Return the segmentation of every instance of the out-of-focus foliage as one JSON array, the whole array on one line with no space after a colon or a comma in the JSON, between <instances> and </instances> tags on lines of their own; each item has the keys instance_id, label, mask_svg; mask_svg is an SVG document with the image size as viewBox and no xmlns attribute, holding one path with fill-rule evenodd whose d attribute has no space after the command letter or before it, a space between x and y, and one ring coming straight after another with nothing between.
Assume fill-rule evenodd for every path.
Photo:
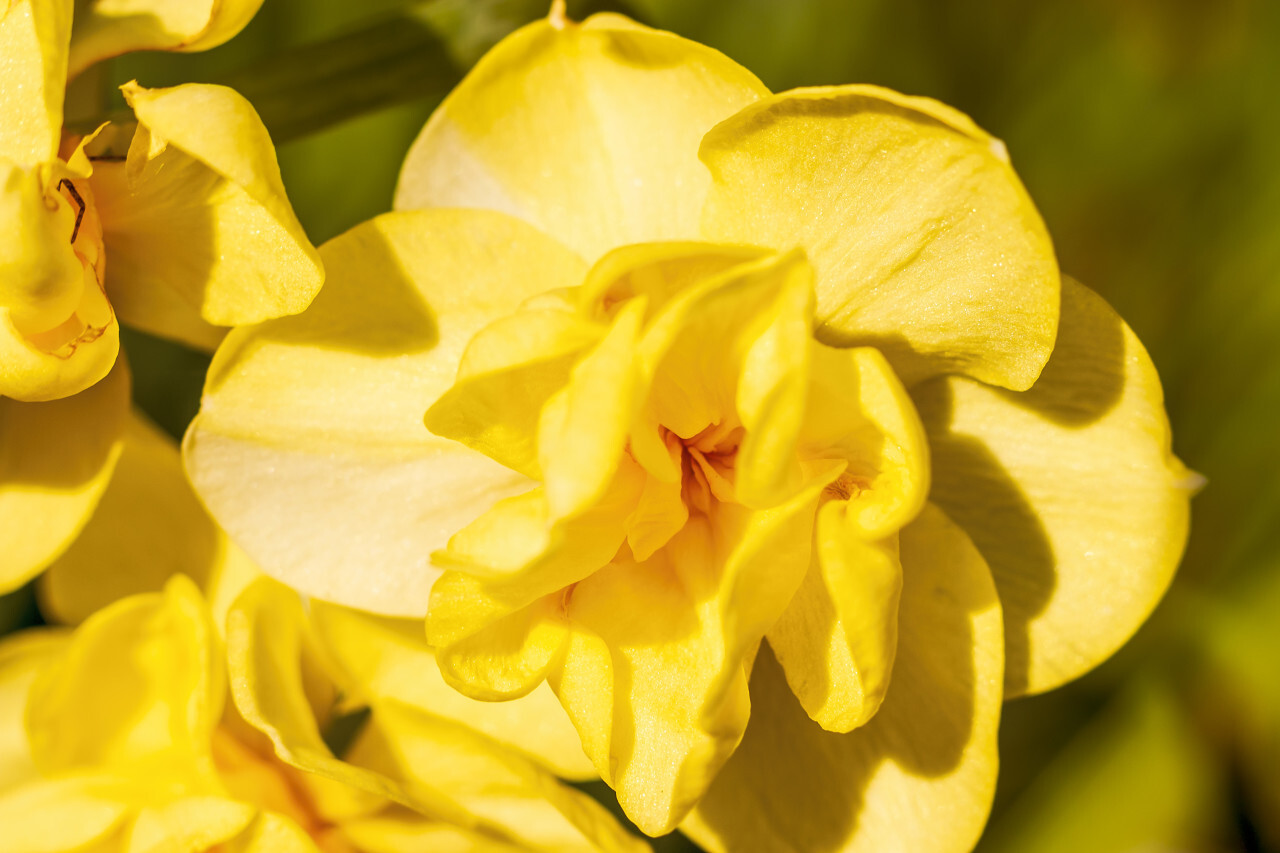
<instances>
[{"instance_id":1,"label":"out-of-focus foliage","mask_svg":"<svg viewBox=\"0 0 1280 853\"><path fill-rule=\"evenodd\" d=\"M1280 432L1280 171L1275 151L1280 124L1280 5L1272 0L980 0L634 0L570 3L571 16L611 6L723 50L775 90L804 84L869 82L938 98L967 112L1004 142L1054 236L1062 268L1107 297L1148 346L1163 380L1178 454L1209 481L1194 507L1189 554L1168 599L1131 645L1093 674L1054 693L1005 706L1000 790L984 850L1260 850L1280 847ZM132 54L77 82L70 102L83 118L122 104L113 87L132 78L151 88L183 81L236 82L275 133L285 183L299 218L316 244L389 207L399 164L430 110L480 52L517 24L546 12L539 0L268 0L252 24L229 44L199 55ZM135 398L159 424L178 434L195 410L206 358L133 332L124 339L134 374ZM30 620L31 593L22 590L0 601L0 628ZM325 80L329 98L289 97ZM690 849L673 837L659 849Z\"/></svg>"}]
</instances>

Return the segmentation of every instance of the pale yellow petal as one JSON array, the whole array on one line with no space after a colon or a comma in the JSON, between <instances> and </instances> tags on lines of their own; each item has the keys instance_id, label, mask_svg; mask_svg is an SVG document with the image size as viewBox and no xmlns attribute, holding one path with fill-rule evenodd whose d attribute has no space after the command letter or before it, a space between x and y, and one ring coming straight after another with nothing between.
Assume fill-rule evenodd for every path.
<instances>
[{"instance_id":1,"label":"pale yellow petal","mask_svg":"<svg viewBox=\"0 0 1280 853\"><path fill-rule=\"evenodd\" d=\"M903 584L899 646L889 691L878 713L868 724L846 734L826 732L810 719L792 695L773 655L761 651L751 681L752 718L743 741L682 829L709 851L882 853L889 850L916 853L963 853L972 849L986 821L996 780L996 736L1001 704L1002 627L999 605L986 565L962 531L931 506L902 533Z\"/></svg>"},{"instance_id":2,"label":"pale yellow petal","mask_svg":"<svg viewBox=\"0 0 1280 853\"><path fill-rule=\"evenodd\" d=\"M480 702L462 695L443 681L419 620L392 620L321 602L311 602L312 623L330 655L348 673L351 692L372 704L390 698L438 716L465 723L508 747L536 759L564 778L585 779L595 775L591 764L583 753L576 732L549 687L544 684L520 699L503 702Z\"/></svg>"},{"instance_id":3,"label":"pale yellow petal","mask_svg":"<svg viewBox=\"0 0 1280 853\"><path fill-rule=\"evenodd\" d=\"M766 635L791 688L811 718L828 731L848 732L866 723L878 711L889 685L898 639L898 613L902 581L897 536L874 542L864 541L850 530L844 516L847 509L842 501L828 501L819 512L815 534L816 549L805 579L779 620Z\"/></svg>"},{"instance_id":4,"label":"pale yellow petal","mask_svg":"<svg viewBox=\"0 0 1280 853\"><path fill-rule=\"evenodd\" d=\"M200 782L191 775L208 752L211 733L221 714L224 672L217 639L204 602L190 580L176 576L161 593L133 596L97 613L76 632L63 655L43 671L31 689L26 721L32 756L44 774L98 768L124 778L144 779L158 786L166 780Z\"/></svg>"},{"instance_id":5,"label":"pale yellow petal","mask_svg":"<svg viewBox=\"0 0 1280 853\"><path fill-rule=\"evenodd\" d=\"M128 372L122 360L107 378L85 391L62 400L43 403L26 403L0 398L0 530L0 591L10 590L29 580L65 550L82 530L106 490L121 451L129 404L130 385Z\"/></svg>"},{"instance_id":6,"label":"pale yellow petal","mask_svg":"<svg viewBox=\"0 0 1280 853\"><path fill-rule=\"evenodd\" d=\"M1052 246L1038 214L1008 162L1003 146L949 106L871 86L846 86L789 91L747 107L708 133L699 152L714 178L702 225L709 240L753 243L781 249L803 246L817 271L818 338L833 345L874 345L884 351L908 385L928 375L959 371L991 383L1021 389L1031 386L1052 349L1057 319L1058 274Z\"/></svg>"},{"instance_id":7,"label":"pale yellow petal","mask_svg":"<svg viewBox=\"0 0 1280 853\"><path fill-rule=\"evenodd\" d=\"M72 4L69 0L9 0L0 16L0 77L4 82L0 89L0 113L5 119L0 125L0 158L30 166L51 161L57 153L60 142L64 91L67 78L67 54L71 28Z\"/></svg>"},{"instance_id":8,"label":"pale yellow petal","mask_svg":"<svg viewBox=\"0 0 1280 853\"><path fill-rule=\"evenodd\" d=\"M70 70L73 76L100 60L139 50L203 51L222 44L238 33L253 18L263 0L115 0L96 0L91 3L78 4L74 28L71 33Z\"/></svg>"},{"instance_id":9,"label":"pale yellow petal","mask_svg":"<svg viewBox=\"0 0 1280 853\"><path fill-rule=\"evenodd\" d=\"M522 218L560 238L590 261L618 246L645 241L698 238L700 210L710 179L696 158L698 141L712 126L768 92L752 74L714 50L667 33L644 28L617 16L599 16L581 24L540 21L517 31L487 54L433 115L406 158L394 205L399 209L430 207L477 207L503 211Z\"/></svg>"},{"instance_id":10,"label":"pale yellow petal","mask_svg":"<svg viewBox=\"0 0 1280 853\"><path fill-rule=\"evenodd\" d=\"M116 309L125 321L152 333L206 346L215 332L206 326L235 326L298 313L310 303L324 280L322 265L288 202L270 138L250 103L228 87L192 83L168 89L146 89L130 83L123 90L139 120L126 163L99 161L91 180L103 224L107 257L107 286Z\"/></svg>"},{"instance_id":11,"label":"pale yellow petal","mask_svg":"<svg viewBox=\"0 0 1280 853\"><path fill-rule=\"evenodd\" d=\"M197 490L218 521L265 571L314 596L389 615L423 616L436 573L428 558L456 532L502 498L529 489L530 481L459 443L433 436L423 424L423 413L453 383L465 344L476 331L538 292L579 282L583 272L581 260L527 226L500 214L459 211L389 213L326 243L322 255L330 277L313 306L301 315L233 332L212 364L201 411L186 437L186 464Z\"/></svg>"},{"instance_id":12,"label":"pale yellow petal","mask_svg":"<svg viewBox=\"0 0 1280 853\"><path fill-rule=\"evenodd\" d=\"M548 673L558 662L568 636L568 629L563 610L563 593L556 592L487 624L480 631L438 650L437 659L441 674L447 683L474 699L485 701L501 701L523 697L542 684Z\"/></svg>"},{"instance_id":13,"label":"pale yellow petal","mask_svg":"<svg viewBox=\"0 0 1280 853\"><path fill-rule=\"evenodd\" d=\"M20 166L0 157L0 227L8 237L0 246L0 395L27 401L55 400L82 391L104 377L116 362L119 345L118 324L101 282L101 240L92 194L85 183L57 178L58 171L46 165Z\"/></svg>"},{"instance_id":14,"label":"pale yellow petal","mask_svg":"<svg viewBox=\"0 0 1280 853\"><path fill-rule=\"evenodd\" d=\"M1169 427L1156 370L1136 336L1100 297L1069 279L1062 290L1062 322L1054 355L1033 390L1022 394L1007 393L964 379L937 380L914 395L928 431L934 466L933 498L969 533L992 568L1005 612L1007 649L1006 690L1009 695L1047 690L1080 675L1114 652L1143 623L1166 589L1179 560L1187 533L1189 500L1198 482L1171 453Z\"/></svg>"},{"instance_id":15,"label":"pale yellow petal","mask_svg":"<svg viewBox=\"0 0 1280 853\"><path fill-rule=\"evenodd\" d=\"M5 637L0 643L0 792L40 778L31 756L24 726L24 716L30 687L42 667L62 652L68 639L66 632L52 629L33 629Z\"/></svg>"}]
</instances>

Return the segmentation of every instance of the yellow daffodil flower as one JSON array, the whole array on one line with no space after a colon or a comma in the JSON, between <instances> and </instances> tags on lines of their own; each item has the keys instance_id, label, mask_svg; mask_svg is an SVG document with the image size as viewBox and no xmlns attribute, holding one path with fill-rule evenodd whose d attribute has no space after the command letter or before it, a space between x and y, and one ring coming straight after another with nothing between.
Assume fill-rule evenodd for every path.
<instances>
[{"instance_id":1,"label":"yellow daffodil flower","mask_svg":"<svg viewBox=\"0 0 1280 853\"><path fill-rule=\"evenodd\" d=\"M679 826L709 850L969 850L982 830L995 786L997 729L1002 698L1050 689L1098 664L1136 631L1167 586L1183 548L1193 479L1172 455L1159 381L1143 346L1103 300L1059 273L1047 232L998 141L943 104L864 85L770 93L748 72L712 50L611 14L572 24L559 10L500 42L440 106L408 155L393 212L321 247L330 282L306 313L233 332L217 353L185 450L188 470L211 512L268 573L319 598L402 618L424 615L443 678L475 699L510 700L549 682L578 730L585 751L640 829L655 835Z\"/></svg>"},{"instance_id":2,"label":"yellow daffodil flower","mask_svg":"<svg viewBox=\"0 0 1280 853\"><path fill-rule=\"evenodd\" d=\"M145 850L325 851L343 853L439 849L488 851L637 850L643 847L586 796L557 783L549 773L466 725L391 701L377 704L364 722L341 735L344 696L328 673L323 646L307 623L296 594L265 580L246 588L227 616L226 658L208 609L192 582L179 575L158 592L128 597L93 615L72 635L40 631L8 637L0 647L0 818L8 851ZM345 742L339 759L320 735ZM223 707L229 686L236 704Z\"/></svg>"},{"instance_id":3,"label":"yellow daffodil flower","mask_svg":"<svg viewBox=\"0 0 1280 853\"><path fill-rule=\"evenodd\" d=\"M307 306L323 279L318 259L287 201L270 139L251 105L232 90L207 84L150 90L131 83L123 89L137 123L104 126L85 136L63 126L63 100L68 77L95 61L133 49L200 50L226 41L252 17L261 0L226 2L73 3L69 0L0 0L0 114L0 227L7 236L0 254L0 451L5 461L0 478L1 591L28 580L72 542L104 490L121 447L130 389L126 369L118 363L119 319L153 333L211 349L227 327L293 313Z\"/></svg>"}]
</instances>

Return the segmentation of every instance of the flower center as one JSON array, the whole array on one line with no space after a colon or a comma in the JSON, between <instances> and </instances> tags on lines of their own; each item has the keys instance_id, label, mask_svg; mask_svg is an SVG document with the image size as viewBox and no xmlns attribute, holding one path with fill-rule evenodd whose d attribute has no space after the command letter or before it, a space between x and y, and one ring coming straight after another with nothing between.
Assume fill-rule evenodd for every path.
<instances>
[{"instance_id":1,"label":"flower center","mask_svg":"<svg viewBox=\"0 0 1280 853\"><path fill-rule=\"evenodd\" d=\"M734 462L743 437L743 430L740 426L728 428L722 425L712 424L688 439L680 439L663 427L664 437L674 437L680 447L682 478L681 498L690 512L709 513L713 500L732 503L735 499L734 484Z\"/></svg>"}]
</instances>

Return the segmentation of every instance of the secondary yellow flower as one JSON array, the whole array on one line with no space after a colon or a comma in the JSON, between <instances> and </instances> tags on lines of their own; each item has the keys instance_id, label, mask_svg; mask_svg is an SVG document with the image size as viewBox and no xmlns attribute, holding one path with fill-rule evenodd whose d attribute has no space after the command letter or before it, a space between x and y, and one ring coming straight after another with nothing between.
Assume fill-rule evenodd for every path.
<instances>
[{"instance_id":1,"label":"secondary yellow flower","mask_svg":"<svg viewBox=\"0 0 1280 853\"><path fill-rule=\"evenodd\" d=\"M470 727L402 703L379 702L364 721L344 714L347 684L338 687L319 638L306 622L296 595L262 580L243 592L228 616L226 661L207 607L190 581L179 576L159 592L129 597L92 616L72 636L39 631L6 639L0 646L0 817L7 849L16 853L78 849L169 850L317 851L379 853L411 849L506 850L636 850L639 845L584 795L556 783L549 774ZM320 736L346 741L339 759ZM229 685L237 706L223 708Z\"/></svg>"},{"instance_id":2,"label":"secondary yellow flower","mask_svg":"<svg viewBox=\"0 0 1280 853\"><path fill-rule=\"evenodd\" d=\"M211 47L234 35L255 12L261 0L219 3L160 0L127 5L46 0L3 0L0 4L0 115L0 227L7 236L0 250L0 453L5 457L0 483L0 589L11 589L36 573L72 541L106 485L119 451L130 387L124 367L118 364L119 319L156 334L211 349L231 325L256 322L303 309L323 281L318 259L287 202L270 139L250 104L229 88L198 84L151 90L131 84L123 88L137 123L106 125L85 136L62 126L66 79L100 59L138 48L188 50Z\"/></svg>"},{"instance_id":3,"label":"secondary yellow flower","mask_svg":"<svg viewBox=\"0 0 1280 853\"><path fill-rule=\"evenodd\" d=\"M187 467L213 514L269 573L318 597L403 617L424 614L444 677L467 695L490 700L519 696L547 679L577 727L585 750L637 825L655 835L678 825L710 850L963 850L978 838L994 791L997 725L1002 698L1048 689L1089 669L1127 640L1166 589L1185 540L1190 478L1172 454L1157 375L1140 343L1101 299L1059 274L1046 231L998 142L948 106L864 85L769 93L751 74L712 50L608 14L574 25L556 14L509 37L486 56L433 116L406 160L396 205L401 208L322 247L330 283L306 313L233 333L215 356L201 413L187 436Z\"/></svg>"}]
</instances>

